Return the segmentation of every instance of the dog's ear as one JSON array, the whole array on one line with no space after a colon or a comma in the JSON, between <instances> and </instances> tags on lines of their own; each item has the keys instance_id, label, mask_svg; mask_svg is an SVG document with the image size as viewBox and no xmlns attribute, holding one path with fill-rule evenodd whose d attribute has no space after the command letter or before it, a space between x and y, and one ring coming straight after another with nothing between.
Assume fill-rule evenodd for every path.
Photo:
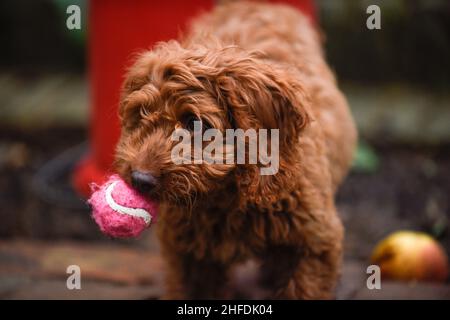
<instances>
[{"instance_id":1,"label":"dog's ear","mask_svg":"<svg viewBox=\"0 0 450 320\"><path fill-rule=\"evenodd\" d=\"M238 183L239 191L245 199L257 204L261 204L265 202L274 202L281 192L289 192L289 188L294 182L291 175L291 171L299 160L296 146L301 138L302 129L309 123L311 116L309 97L306 93L303 86L293 73L282 69L276 69L260 60L249 57L228 65L224 68L222 73L216 77L216 83L221 102L229 115L232 126L236 129L279 129L279 171L273 175L261 175L260 167L253 165L245 165L237 167Z\"/></svg>"},{"instance_id":2,"label":"dog's ear","mask_svg":"<svg viewBox=\"0 0 450 320\"><path fill-rule=\"evenodd\" d=\"M280 139L280 147L291 145L297 141L301 131L310 122L309 99L300 81L286 70L278 70L255 59L249 58L238 62L226 68L222 74L217 77L216 82L220 91L220 97L229 116L233 127L245 130L250 128L257 129L279 129Z\"/></svg>"}]
</instances>

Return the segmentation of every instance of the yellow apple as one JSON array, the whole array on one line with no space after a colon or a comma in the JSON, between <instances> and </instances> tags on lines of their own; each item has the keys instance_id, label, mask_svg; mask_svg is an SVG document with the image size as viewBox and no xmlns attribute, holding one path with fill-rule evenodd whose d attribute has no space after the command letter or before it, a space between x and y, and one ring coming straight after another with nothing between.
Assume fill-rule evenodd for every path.
<instances>
[{"instance_id":1,"label":"yellow apple","mask_svg":"<svg viewBox=\"0 0 450 320\"><path fill-rule=\"evenodd\" d=\"M444 282L448 276L448 259L444 250L439 243L425 233L406 231L399 231L390 235L379 243L376 247L371 258L372 263L378 265L381 270L381 275L383 279L428 281L433 281Z\"/></svg>"}]
</instances>

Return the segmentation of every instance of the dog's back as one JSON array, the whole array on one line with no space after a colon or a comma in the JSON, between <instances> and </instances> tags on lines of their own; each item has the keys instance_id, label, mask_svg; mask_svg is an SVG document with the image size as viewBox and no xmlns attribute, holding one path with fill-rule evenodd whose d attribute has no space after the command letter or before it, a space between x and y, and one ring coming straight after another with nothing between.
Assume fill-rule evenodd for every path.
<instances>
[{"instance_id":1,"label":"dog's back","mask_svg":"<svg viewBox=\"0 0 450 320\"><path fill-rule=\"evenodd\" d=\"M216 45L212 39L217 38L222 45L234 46L253 52L262 59L271 64L291 70L303 83L309 95L313 108L314 118L322 128L328 149L328 155L333 183L336 189L345 176L351 163L357 136L353 121L350 114L346 99L339 90L334 77L325 60L321 44L319 33L308 18L296 9L285 5L265 3L240 1L231 1L217 7L213 12L206 15L196 21L184 45L188 47L192 45L201 45L212 48Z\"/></svg>"}]
</instances>

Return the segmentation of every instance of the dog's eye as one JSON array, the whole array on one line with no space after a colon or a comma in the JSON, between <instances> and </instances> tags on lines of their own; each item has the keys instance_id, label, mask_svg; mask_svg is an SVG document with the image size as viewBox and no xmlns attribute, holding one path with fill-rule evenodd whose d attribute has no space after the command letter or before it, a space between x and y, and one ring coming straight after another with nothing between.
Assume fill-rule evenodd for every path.
<instances>
[{"instance_id":1,"label":"dog's eye","mask_svg":"<svg viewBox=\"0 0 450 320\"><path fill-rule=\"evenodd\" d=\"M195 127L197 121L198 122L197 125L202 125L201 119L195 115L193 114L188 114L190 115L186 115L182 120L182 124L185 129L192 131L194 131Z\"/></svg>"},{"instance_id":2,"label":"dog's eye","mask_svg":"<svg viewBox=\"0 0 450 320\"><path fill-rule=\"evenodd\" d=\"M208 121L204 120L193 114L188 114L190 115L185 116L181 121L184 128L190 131L195 131L197 124L197 128L200 127L202 132L211 128L212 128L211 124Z\"/></svg>"},{"instance_id":3,"label":"dog's eye","mask_svg":"<svg viewBox=\"0 0 450 320\"><path fill-rule=\"evenodd\" d=\"M213 128L211 124L207 121L206 120L202 120L202 130L205 131L209 129Z\"/></svg>"}]
</instances>

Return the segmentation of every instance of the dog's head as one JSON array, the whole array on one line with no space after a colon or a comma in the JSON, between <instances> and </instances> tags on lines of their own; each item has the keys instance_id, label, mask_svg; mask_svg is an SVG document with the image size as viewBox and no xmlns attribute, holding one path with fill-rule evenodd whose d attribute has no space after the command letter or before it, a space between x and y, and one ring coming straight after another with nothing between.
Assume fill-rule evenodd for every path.
<instances>
[{"instance_id":1,"label":"dog's head","mask_svg":"<svg viewBox=\"0 0 450 320\"><path fill-rule=\"evenodd\" d=\"M282 175L295 156L290 153L298 142L300 132L308 121L307 98L300 83L285 70L276 70L257 56L235 48L208 49L203 47L184 49L176 41L158 45L153 51L141 55L129 71L124 84L119 112L122 128L116 155L116 168L120 175L142 192L154 198L180 206L191 204L199 196L211 194L227 186L234 185L241 196L250 201L258 201L271 195L277 189L283 186ZM174 131L182 129L186 132L192 132L192 141L200 124L200 132L212 128L223 133L225 143L226 129L279 129L279 173L272 176L260 176L261 164L205 163L176 163L172 150L181 142L173 138ZM235 152L224 147L224 153ZM210 142L202 142L203 148Z\"/></svg>"}]
</instances>

